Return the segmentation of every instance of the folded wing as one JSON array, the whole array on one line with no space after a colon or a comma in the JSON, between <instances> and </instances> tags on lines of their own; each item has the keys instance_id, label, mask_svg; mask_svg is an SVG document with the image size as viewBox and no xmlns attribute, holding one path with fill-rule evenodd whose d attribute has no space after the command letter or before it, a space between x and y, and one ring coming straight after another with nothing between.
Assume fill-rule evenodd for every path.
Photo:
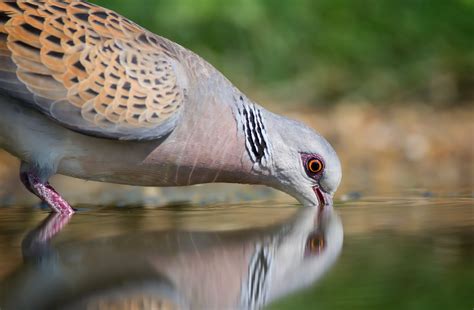
<instances>
[{"instance_id":1,"label":"folded wing","mask_svg":"<svg viewBox=\"0 0 474 310\"><path fill-rule=\"evenodd\" d=\"M188 81L184 70L176 55L174 43L147 31L112 11L81 1L45 1L12 1L0 2L0 93L7 94L35 107L62 125L79 132L100 137L129 140L146 140L158 138L172 131L177 122L185 100Z\"/></svg>"}]
</instances>

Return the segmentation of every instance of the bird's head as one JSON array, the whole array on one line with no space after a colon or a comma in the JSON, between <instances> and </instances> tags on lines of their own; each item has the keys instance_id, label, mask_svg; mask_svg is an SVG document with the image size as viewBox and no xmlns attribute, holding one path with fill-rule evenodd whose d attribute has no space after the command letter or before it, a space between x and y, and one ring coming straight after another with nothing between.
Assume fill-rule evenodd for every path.
<instances>
[{"instance_id":1,"label":"bird's head","mask_svg":"<svg viewBox=\"0 0 474 310\"><path fill-rule=\"evenodd\" d=\"M305 206L320 206L324 204L332 204L332 198L340 183L342 175L340 161L334 149L324 137L302 123L285 118L266 111L265 119L268 123L268 136L271 143L271 152L269 164L271 184L268 185L290 194Z\"/></svg>"}]
</instances>

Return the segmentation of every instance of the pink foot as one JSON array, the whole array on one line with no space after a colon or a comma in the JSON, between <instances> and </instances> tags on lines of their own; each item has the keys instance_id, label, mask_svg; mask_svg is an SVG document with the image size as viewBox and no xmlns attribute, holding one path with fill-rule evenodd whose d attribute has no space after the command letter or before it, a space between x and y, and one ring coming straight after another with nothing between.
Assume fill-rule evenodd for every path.
<instances>
[{"instance_id":1,"label":"pink foot","mask_svg":"<svg viewBox=\"0 0 474 310\"><path fill-rule=\"evenodd\" d=\"M49 205L54 212L64 214L73 214L74 210L48 182L42 182L38 176L34 173L30 171L26 172L20 172L20 179L27 189L33 193Z\"/></svg>"}]
</instances>

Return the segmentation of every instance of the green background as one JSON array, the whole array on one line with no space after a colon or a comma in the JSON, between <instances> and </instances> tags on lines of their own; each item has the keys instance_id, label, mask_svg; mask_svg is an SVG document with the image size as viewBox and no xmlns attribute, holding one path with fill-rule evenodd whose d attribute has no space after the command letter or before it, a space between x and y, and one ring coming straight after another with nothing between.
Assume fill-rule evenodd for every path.
<instances>
[{"instance_id":1,"label":"green background","mask_svg":"<svg viewBox=\"0 0 474 310\"><path fill-rule=\"evenodd\" d=\"M198 53L219 69L240 87L247 91L264 94L278 102L316 104L333 104L339 102L370 102L375 104L420 102L441 105L471 102L474 97L474 0L391 0L387 1L371 0L232 0L228 1L212 0L126 0L97 0L93 2L117 11L156 33L166 37Z\"/></svg>"}]
</instances>

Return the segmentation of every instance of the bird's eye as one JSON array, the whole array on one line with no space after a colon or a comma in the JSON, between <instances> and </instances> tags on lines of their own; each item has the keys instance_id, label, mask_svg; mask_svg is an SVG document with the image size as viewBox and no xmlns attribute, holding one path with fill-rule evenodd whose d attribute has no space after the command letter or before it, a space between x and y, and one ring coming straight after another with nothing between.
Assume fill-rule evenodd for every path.
<instances>
[{"instance_id":1,"label":"bird's eye","mask_svg":"<svg viewBox=\"0 0 474 310\"><path fill-rule=\"evenodd\" d=\"M308 236L308 238L306 242L305 252L305 256L312 256L320 254L324 249L326 245L325 242L324 237L321 233L315 232Z\"/></svg>"},{"instance_id":2,"label":"bird's eye","mask_svg":"<svg viewBox=\"0 0 474 310\"><path fill-rule=\"evenodd\" d=\"M317 173L321 172L323 168L323 164L321 160L316 158L312 158L314 159L310 159L307 163L307 170L312 173Z\"/></svg>"}]
</instances>

